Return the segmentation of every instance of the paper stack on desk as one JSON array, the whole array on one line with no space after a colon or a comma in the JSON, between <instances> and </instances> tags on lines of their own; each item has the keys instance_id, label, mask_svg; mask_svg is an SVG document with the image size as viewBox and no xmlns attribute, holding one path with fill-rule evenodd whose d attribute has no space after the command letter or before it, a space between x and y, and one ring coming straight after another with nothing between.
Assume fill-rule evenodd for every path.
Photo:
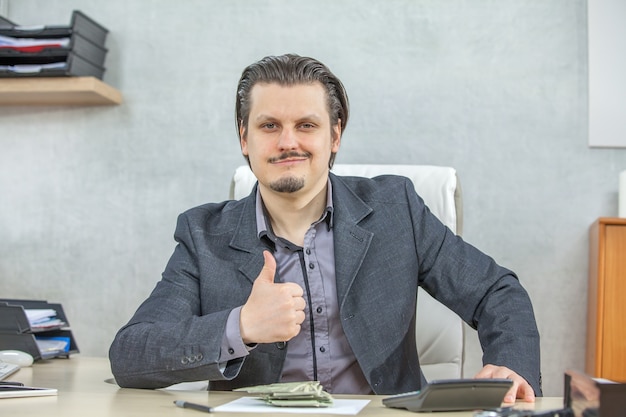
<instances>
[{"instance_id":1,"label":"paper stack on desk","mask_svg":"<svg viewBox=\"0 0 626 417\"><path fill-rule=\"evenodd\" d=\"M58 357L67 357L72 353L79 353L76 342L69 327L69 322L61 304L48 302L44 300L34 300L4 299L0 298L0 350L19 350L30 354L36 360Z\"/></svg>"},{"instance_id":2,"label":"paper stack on desk","mask_svg":"<svg viewBox=\"0 0 626 417\"><path fill-rule=\"evenodd\" d=\"M54 329L59 329L68 325L62 320L57 317L57 312L53 309L24 309L25 313L28 319L32 331L36 333ZM50 358L63 354L69 350L70 341L69 337L58 336L54 337L48 337L37 335L35 339L42 358Z\"/></svg>"},{"instance_id":3,"label":"paper stack on desk","mask_svg":"<svg viewBox=\"0 0 626 417\"><path fill-rule=\"evenodd\" d=\"M58 327L62 327L66 325L66 323L56 317L58 315L54 309L24 309L32 330L34 331Z\"/></svg>"}]
</instances>

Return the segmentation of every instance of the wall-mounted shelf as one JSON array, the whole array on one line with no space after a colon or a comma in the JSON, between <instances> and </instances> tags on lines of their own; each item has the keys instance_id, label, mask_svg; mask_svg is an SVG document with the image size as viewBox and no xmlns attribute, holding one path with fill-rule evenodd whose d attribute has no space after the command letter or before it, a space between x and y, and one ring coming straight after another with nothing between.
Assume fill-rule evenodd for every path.
<instances>
[{"instance_id":1,"label":"wall-mounted shelf","mask_svg":"<svg viewBox=\"0 0 626 417\"><path fill-rule=\"evenodd\" d=\"M0 78L0 106L37 105L116 105L122 103L122 96L119 91L94 77L25 77L21 78Z\"/></svg>"}]
</instances>

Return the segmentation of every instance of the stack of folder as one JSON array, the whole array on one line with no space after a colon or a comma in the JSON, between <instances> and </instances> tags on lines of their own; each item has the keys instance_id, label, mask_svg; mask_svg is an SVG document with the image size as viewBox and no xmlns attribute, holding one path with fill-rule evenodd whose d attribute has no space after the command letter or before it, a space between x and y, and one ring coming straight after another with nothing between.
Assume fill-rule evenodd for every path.
<instances>
[{"instance_id":1,"label":"stack of folder","mask_svg":"<svg viewBox=\"0 0 626 417\"><path fill-rule=\"evenodd\" d=\"M108 30L78 10L72 12L71 22L69 26L52 25L44 26L20 26L1 16L0 17L0 77L84 76L93 76L102 80L105 69L105 60L108 50L104 47Z\"/></svg>"},{"instance_id":2,"label":"stack of folder","mask_svg":"<svg viewBox=\"0 0 626 417\"><path fill-rule=\"evenodd\" d=\"M30 354L35 360L59 357L69 357L70 354L79 352L62 305L57 303L49 303L43 300L0 299L0 350L19 350Z\"/></svg>"}]
</instances>

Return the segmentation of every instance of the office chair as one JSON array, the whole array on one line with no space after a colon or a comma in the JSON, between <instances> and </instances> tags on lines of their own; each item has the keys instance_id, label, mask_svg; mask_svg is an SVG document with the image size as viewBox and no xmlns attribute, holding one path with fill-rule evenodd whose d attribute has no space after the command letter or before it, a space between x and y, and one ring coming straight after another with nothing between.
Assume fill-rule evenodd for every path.
<instances>
[{"instance_id":1,"label":"office chair","mask_svg":"<svg viewBox=\"0 0 626 417\"><path fill-rule=\"evenodd\" d=\"M418 292L418 300L416 314L416 339L421 368L427 380L463 378L464 342L464 328L462 320L457 315L420 288ZM462 231L462 196L456 170L450 167L419 165L364 165L336 164L331 171L340 176L353 176L372 177L384 174L402 175L411 179L417 192L423 199L433 214L455 233L460 235ZM230 199L239 199L249 195L257 179L247 165L237 167L231 182Z\"/></svg>"}]
</instances>

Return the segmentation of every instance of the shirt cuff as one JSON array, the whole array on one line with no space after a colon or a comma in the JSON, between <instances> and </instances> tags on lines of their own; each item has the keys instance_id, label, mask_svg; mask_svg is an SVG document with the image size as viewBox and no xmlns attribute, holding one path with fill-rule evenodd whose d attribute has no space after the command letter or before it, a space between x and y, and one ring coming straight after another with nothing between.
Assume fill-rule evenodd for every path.
<instances>
[{"instance_id":1,"label":"shirt cuff","mask_svg":"<svg viewBox=\"0 0 626 417\"><path fill-rule=\"evenodd\" d=\"M231 360L247 356L249 351L253 349L253 347L247 346L243 341L240 332L240 315L241 307L237 307L230 312L226 324L226 329L222 341L219 362L223 364Z\"/></svg>"}]
</instances>

